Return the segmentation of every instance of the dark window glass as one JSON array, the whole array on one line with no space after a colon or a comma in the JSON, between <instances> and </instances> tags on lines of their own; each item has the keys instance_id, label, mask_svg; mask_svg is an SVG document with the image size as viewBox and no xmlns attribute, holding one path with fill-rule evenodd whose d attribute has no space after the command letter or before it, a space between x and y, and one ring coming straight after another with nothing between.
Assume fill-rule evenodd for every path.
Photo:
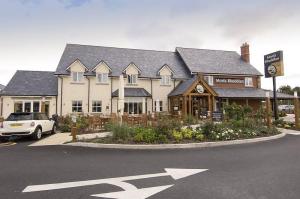
<instances>
[{"instance_id":1,"label":"dark window glass","mask_svg":"<svg viewBox=\"0 0 300 199\"><path fill-rule=\"evenodd\" d=\"M14 121L29 120L33 120L33 116L32 113L12 113L7 119L6 121Z\"/></svg>"}]
</instances>

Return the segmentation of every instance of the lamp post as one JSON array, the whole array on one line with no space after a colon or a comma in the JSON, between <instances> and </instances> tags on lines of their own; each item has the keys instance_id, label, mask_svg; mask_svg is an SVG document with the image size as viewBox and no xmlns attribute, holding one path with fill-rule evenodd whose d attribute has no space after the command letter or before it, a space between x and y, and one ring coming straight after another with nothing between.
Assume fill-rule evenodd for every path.
<instances>
[{"instance_id":1,"label":"lamp post","mask_svg":"<svg viewBox=\"0 0 300 199\"><path fill-rule=\"evenodd\" d=\"M268 90L266 93L266 110L267 124L268 128L271 128L272 124L271 113L271 104L270 97L270 93Z\"/></svg>"},{"instance_id":2,"label":"lamp post","mask_svg":"<svg viewBox=\"0 0 300 199\"><path fill-rule=\"evenodd\" d=\"M294 104L295 120L295 125L296 129L300 129L299 116L299 102L298 95L297 91L294 91Z\"/></svg>"}]
</instances>

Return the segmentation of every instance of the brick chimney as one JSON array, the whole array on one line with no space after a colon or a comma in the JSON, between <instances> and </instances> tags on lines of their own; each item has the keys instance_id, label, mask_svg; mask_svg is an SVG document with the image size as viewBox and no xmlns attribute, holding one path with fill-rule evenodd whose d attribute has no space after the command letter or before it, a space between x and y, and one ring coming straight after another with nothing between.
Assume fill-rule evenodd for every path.
<instances>
[{"instance_id":1,"label":"brick chimney","mask_svg":"<svg viewBox=\"0 0 300 199\"><path fill-rule=\"evenodd\" d=\"M242 60L248 63L250 63L250 54L249 45L246 41L246 43L243 43L241 47L241 56Z\"/></svg>"}]
</instances>

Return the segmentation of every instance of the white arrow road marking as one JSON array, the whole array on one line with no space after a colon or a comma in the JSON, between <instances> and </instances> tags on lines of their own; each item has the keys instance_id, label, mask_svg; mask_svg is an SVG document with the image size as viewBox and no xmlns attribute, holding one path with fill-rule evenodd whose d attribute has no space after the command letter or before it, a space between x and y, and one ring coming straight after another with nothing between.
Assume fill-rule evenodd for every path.
<instances>
[{"instance_id":1,"label":"white arrow road marking","mask_svg":"<svg viewBox=\"0 0 300 199\"><path fill-rule=\"evenodd\" d=\"M52 184L36 185L28 186L22 191L25 192L32 192L41 191L52 190L70 188L86 186L101 184L110 184L115 185L120 183L121 182L135 180L149 178L159 177L166 176L170 176L175 180L177 180L198 173L203 172L208 170L206 169L182 169L166 168L164 173L149 174L143 175L130 176L114 178L101 179L93 180L82 181L72 182L60 183ZM125 190L129 183L126 183L127 185L122 184L122 189L124 185Z\"/></svg>"},{"instance_id":2,"label":"white arrow road marking","mask_svg":"<svg viewBox=\"0 0 300 199\"><path fill-rule=\"evenodd\" d=\"M160 192L173 186L174 185L168 185L164 186L160 186L156 187L145 188L134 190L116 192L100 194L93 195L91 196L98 197L106 198L123 199L145 199Z\"/></svg>"}]
</instances>

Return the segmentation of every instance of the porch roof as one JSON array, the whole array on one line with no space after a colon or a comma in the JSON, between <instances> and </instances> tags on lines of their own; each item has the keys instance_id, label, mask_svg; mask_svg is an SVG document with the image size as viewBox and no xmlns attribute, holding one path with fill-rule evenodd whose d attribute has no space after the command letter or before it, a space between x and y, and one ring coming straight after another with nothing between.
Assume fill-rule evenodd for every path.
<instances>
[{"instance_id":1,"label":"porch roof","mask_svg":"<svg viewBox=\"0 0 300 199\"><path fill-rule=\"evenodd\" d=\"M218 93L218 97L229 98L265 98L266 96L266 92L269 91L270 93L270 97L273 98L273 92L269 90L262 89L256 88L245 88L241 89L235 88L212 88ZM282 93L277 92L277 95L278 99L293 99L294 97L294 96Z\"/></svg>"},{"instance_id":2,"label":"porch roof","mask_svg":"<svg viewBox=\"0 0 300 199\"><path fill-rule=\"evenodd\" d=\"M124 88L124 96L127 97L151 97L151 94L143 88ZM112 97L118 97L119 95L119 89L115 90L112 94Z\"/></svg>"}]
</instances>

